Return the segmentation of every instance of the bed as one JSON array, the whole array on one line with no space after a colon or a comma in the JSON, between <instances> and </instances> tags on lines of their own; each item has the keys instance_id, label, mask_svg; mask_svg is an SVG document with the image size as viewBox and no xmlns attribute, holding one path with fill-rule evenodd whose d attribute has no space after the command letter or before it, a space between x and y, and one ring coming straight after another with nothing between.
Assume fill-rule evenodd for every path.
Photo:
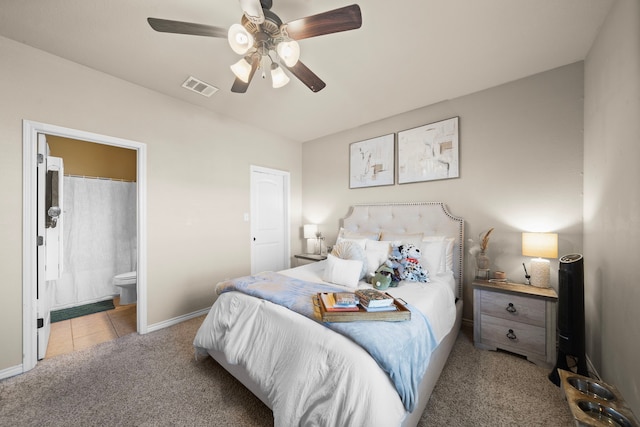
<instances>
[{"instance_id":1,"label":"bed","mask_svg":"<svg viewBox=\"0 0 640 427\"><path fill-rule=\"evenodd\" d=\"M412 312L411 322L354 322L350 325L321 322L317 317L317 308L311 304L316 316L293 311L293 307L263 299L261 294L248 294L226 282L217 285L218 297L193 340L197 356L211 356L272 410L276 426L311 425L416 426L453 346L461 326L464 240L464 220L450 214L444 204L439 202L358 205L353 205L340 226L338 241L360 242L363 238L373 246L391 242L395 243L412 241L422 249L422 263L429 275L429 283L403 281L397 286L386 290L389 294L406 302ZM325 286L344 289L328 279L327 271L335 266L327 260L273 273L269 272L232 281L232 285L243 284L258 277L270 286L303 292L315 292ZM397 328L409 329L418 324L428 332L413 332L412 345L427 345L416 349L402 341L401 333L388 351L366 349L357 343L363 335L378 341L390 341L383 333L396 334ZM351 327L375 328L376 333L342 331ZM370 287L362 280L356 287Z\"/></svg>"}]
</instances>

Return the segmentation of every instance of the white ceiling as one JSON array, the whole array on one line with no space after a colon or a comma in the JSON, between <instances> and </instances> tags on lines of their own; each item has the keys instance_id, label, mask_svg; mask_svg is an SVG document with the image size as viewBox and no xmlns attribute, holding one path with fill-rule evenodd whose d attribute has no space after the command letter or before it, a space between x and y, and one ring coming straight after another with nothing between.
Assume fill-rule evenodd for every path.
<instances>
[{"instance_id":1,"label":"white ceiling","mask_svg":"<svg viewBox=\"0 0 640 427\"><path fill-rule=\"evenodd\" d=\"M257 72L246 94L230 93L234 77L228 66L239 59L223 39L153 32L146 21L147 16L227 27L240 20L242 11L237 0L0 0L0 35L4 36L111 75L253 125L295 141L307 141L445 100L474 92L584 59L614 0L360 0L363 24L360 29L300 41L302 61L328 85L315 94L294 77L285 88L272 89L269 77L262 81ZM357 0L273 0L272 10L285 22L348 5ZM221 89L209 99L184 89L181 84L191 75Z\"/></svg>"}]
</instances>

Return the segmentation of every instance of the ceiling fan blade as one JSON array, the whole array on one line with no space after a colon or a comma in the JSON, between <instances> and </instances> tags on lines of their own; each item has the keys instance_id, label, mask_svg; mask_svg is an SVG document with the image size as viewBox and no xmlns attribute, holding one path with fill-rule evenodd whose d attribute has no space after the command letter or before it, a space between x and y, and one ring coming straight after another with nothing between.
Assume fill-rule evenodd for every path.
<instances>
[{"instance_id":1,"label":"ceiling fan blade","mask_svg":"<svg viewBox=\"0 0 640 427\"><path fill-rule=\"evenodd\" d=\"M245 82L239 78L236 78L232 86L231 91L235 93L244 93L246 92L253 77L260 63L260 59L258 55L253 57L252 67L249 75L248 82Z\"/></svg>"},{"instance_id":2,"label":"ceiling fan blade","mask_svg":"<svg viewBox=\"0 0 640 427\"><path fill-rule=\"evenodd\" d=\"M298 61L294 66L290 67L283 64L290 72L302 82L310 89L314 92L317 92L323 89L326 85L321 79L300 61Z\"/></svg>"},{"instance_id":3,"label":"ceiling fan blade","mask_svg":"<svg viewBox=\"0 0 640 427\"><path fill-rule=\"evenodd\" d=\"M210 37L227 38L228 34L228 30L224 28L201 24L178 21L155 18L150 17L147 19L150 26L155 30L159 32L204 36Z\"/></svg>"},{"instance_id":4,"label":"ceiling fan blade","mask_svg":"<svg viewBox=\"0 0 640 427\"><path fill-rule=\"evenodd\" d=\"M357 4L352 5L311 16L294 20L283 25L286 29L286 33L293 39L296 40L334 33L356 29L361 27L362 23L361 10Z\"/></svg>"}]
</instances>

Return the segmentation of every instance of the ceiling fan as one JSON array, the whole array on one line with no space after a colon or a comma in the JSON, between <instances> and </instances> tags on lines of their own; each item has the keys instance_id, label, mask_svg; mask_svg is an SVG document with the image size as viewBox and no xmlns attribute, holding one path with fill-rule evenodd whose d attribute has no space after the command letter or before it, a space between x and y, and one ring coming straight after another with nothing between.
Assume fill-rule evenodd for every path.
<instances>
[{"instance_id":1,"label":"ceiling fan","mask_svg":"<svg viewBox=\"0 0 640 427\"><path fill-rule=\"evenodd\" d=\"M262 75L266 77L266 69L270 71L273 88L281 87L289 83L289 78L281 67L284 67L315 93L327 86L322 80L299 60L300 50L297 40L361 28L362 22L360 7L356 4L344 7L284 23L271 9L273 0L239 0L243 13L240 24L233 24L229 29L201 24L148 17L148 22L153 29L160 32L194 35L227 39L232 49L243 57L230 67L236 77L231 89L232 92L245 93L256 71L262 68Z\"/></svg>"}]
</instances>

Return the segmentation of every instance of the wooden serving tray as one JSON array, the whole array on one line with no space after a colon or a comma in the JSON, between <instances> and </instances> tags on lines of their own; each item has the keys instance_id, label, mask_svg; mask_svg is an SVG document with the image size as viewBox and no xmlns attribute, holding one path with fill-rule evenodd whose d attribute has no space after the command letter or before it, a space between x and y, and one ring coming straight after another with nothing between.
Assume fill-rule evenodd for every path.
<instances>
[{"instance_id":1,"label":"wooden serving tray","mask_svg":"<svg viewBox=\"0 0 640 427\"><path fill-rule=\"evenodd\" d=\"M314 305L319 311L320 319L324 322L342 322L365 321L403 321L411 319L411 312L404 303L394 297L394 304L398 307L396 311L367 312L364 308L359 307L359 311L327 311L322 300L318 294L312 298Z\"/></svg>"}]
</instances>

